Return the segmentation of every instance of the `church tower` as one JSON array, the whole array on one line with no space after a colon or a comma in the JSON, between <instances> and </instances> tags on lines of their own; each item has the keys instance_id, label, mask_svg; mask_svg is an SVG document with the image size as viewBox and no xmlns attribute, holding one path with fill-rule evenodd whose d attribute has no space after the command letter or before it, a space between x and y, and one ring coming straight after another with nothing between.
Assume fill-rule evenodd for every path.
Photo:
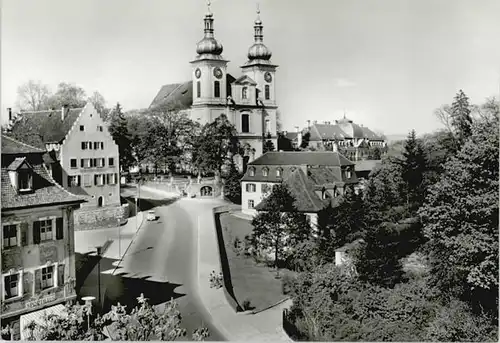
<instances>
[{"instance_id":1,"label":"church tower","mask_svg":"<svg viewBox=\"0 0 500 343\"><path fill-rule=\"evenodd\" d=\"M275 78L277 66L271 62L272 51L263 43L263 25L260 16L260 10L257 6L257 17L254 23L254 44L249 48L247 56L248 60L241 68L243 74L254 80L257 84L257 103L263 112L262 121L263 136L267 142L269 133L276 149L277 147L276 112L278 107L276 101L276 83Z\"/></svg>"},{"instance_id":2,"label":"church tower","mask_svg":"<svg viewBox=\"0 0 500 343\"><path fill-rule=\"evenodd\" d=\"M193 93L193 102L191 112L192 119L199 121L202 125L212 121L225 112L226 99L227 95L227 65L228 61L223 59L221 55L223 50L223 45L214 38L213 15L210 10L210 1L207 1L208 11L205 16L204 21L204 36L202 40L197 43L196 51L197 55L195 59L190 62L192 66Z\"/></svg>"}]
</instances>

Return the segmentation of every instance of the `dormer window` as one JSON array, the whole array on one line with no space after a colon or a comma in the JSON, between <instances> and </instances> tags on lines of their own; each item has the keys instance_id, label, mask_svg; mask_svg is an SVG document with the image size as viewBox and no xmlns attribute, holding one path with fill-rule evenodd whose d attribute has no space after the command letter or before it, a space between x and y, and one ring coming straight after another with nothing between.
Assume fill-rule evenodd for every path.
<instances>
[{"instance_id":1,"label":"dormer window","mask_svg":"<svg viewBox=\"0 0 500 343\"><path fill-rule=\"evenodd\" d=\"M352 177L352 174L350 169L346 169L346 178L349 179Z\"/></svg>"},{"instance_id":2,"label":"dormer window","mask_svg":"<svg viewBox=\"0 0 500 343\"><path fill-rule=\"evenodd\" d=\"M282 175L282 170L283 169L279 168L276 170L276 175L277 177L281 177Z\"/></svg>"},{"instance_id":3,"label":"dormer window","mask_svg":"<svg viewBox=\"0 0 500 343\"><path fill-rule=\"evenodd\" d=\"M327 192L324 186L322 189L322 194L321 192L322 196L322 200L328 199L327 198Z\"/></svg>"},{"instance_id":4,"label":"dormer window","mask_svg":"<svg viewBox=\"0 0 500 343\"><path fill-rule=\"evenodd\" d=\"M268 168L265 168L262 170L263 176L267 177L268 176L268 172L269 172Z\"/></svg>"},{"instance_id":5,"label":"dormer window","mask_svg":"<svg viewBox=\"0 0 500 343\"><path fill-rule=\"evenodd\" d=\"M249 176L255 176L255 169L254 168L250 168L249 171Z\"/></svg>"},{"instance_id":6,"label":"dormer window","mask_svg":"<svg viewBox=\"0 0 500 343\"><path fill-rule=\"evenodd\" d=\"M28 191L32 190L32 174L30 170L24 169L18 171L18 180L19 190L22 191Z\"/></svg>"},{"instance_id":7,"label":"dormer window","mask_svg":"<svg viewBox=\"0 0 500 343\"><path fill-rule=\"evenodd\" d=\"M247 99L248 97L248 86L247 88L246 86L242 88L242 99Z\"/></svg>"}]
</instances>

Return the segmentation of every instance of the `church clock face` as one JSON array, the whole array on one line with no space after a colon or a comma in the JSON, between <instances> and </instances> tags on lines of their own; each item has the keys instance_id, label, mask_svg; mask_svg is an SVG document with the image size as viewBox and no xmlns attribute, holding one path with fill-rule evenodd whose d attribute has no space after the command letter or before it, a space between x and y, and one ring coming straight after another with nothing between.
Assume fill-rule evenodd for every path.
<instances>
[{"instance_id":1,"label":"church clock face","mask_svg":"<svg viewBox=\"0 0 500 343\"><path fill-rule=\"evenodd\" d=\"M268 82L268 83L272 81L272 77L271 73L267 72L266 72L264 76L265 81Z\"/></svg>"},{"instance_id":2,"label":"church clock face","mask_svg":"<svg viewBox=\"0 0 500 343\"><path fill-rule=\"evenodd\" d=\"M201 70L198 68L197 70L196 68L195 74L196 78L200 78L201 74Z\"/></svg>"},{"instance_id":3,"label":"church clock face","mask_svg":"<svg viewBox=\"0 0 500 343\"><path fill-rule=\"evenodd\" d=\"M215 71L213 72L215 77L219 79L221 79L223 75L223 73L221 69L217 67L213 70Z\"/></svg>"}]
</instances>

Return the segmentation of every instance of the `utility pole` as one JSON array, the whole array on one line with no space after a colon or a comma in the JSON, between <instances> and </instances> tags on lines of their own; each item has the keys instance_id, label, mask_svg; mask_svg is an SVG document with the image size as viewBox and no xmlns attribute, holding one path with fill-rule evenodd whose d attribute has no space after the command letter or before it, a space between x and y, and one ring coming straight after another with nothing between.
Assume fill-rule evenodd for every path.
<instances>
[{"instance_id":1,"label":"utility pole","mask_svg":"<svg viewBox=\"0 0 500 343\"><path fill-rule=\"evenodd\" d=\"M96 248L98 259L98 300L99 308L103 307L102 306L101 299L101 290L100 273L101 275L100 268L101 254L102 250L102 246L97 246Z\"/></svg>"}]
</instances>

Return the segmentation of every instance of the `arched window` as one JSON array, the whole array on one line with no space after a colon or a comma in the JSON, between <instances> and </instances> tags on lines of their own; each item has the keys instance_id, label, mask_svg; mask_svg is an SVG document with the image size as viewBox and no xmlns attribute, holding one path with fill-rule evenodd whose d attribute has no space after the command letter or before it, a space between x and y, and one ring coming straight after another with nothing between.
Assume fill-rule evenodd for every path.
<instances>
[{"instance_id":1,"label":"arched window","mask_svg":"<svg viewBox=\"0 0 500 343\"><path fill-rule=\"evenodd\" d=\"M267 177L268 175L268 169L267 168L263 168L262 172L263 174L263 176Z\"/></svg>"},{"instance_id":2,"label":"arched window","mask_svg":"<svg viewBox=\"0 0 500 343\"><path fill-rule=\"evenodd\" d=\"M242 90L242 99L247 99L248 95L247 92L248 94L248 89L247 87L243 87Z\"/></svg>"},{"instance_id":3,"label":"arched window","mask_svg":"<svg viewBox=\"0 0 500 343\"><path fill-rule=\"evenodd\" d=\"M270 99L270 87L269 85L265 85L265 99L268 100Z\"/></svg>"},{"instance_id":4,"label":"arched window","mask_svg":"<svg viewBox=\"0 0 500 343\"><path fill-rule=\"evenodd\" d=\"M255 176L255 170L252 166L252 168L249 168L249 175L251 176Z\"/></svg>"},{"instance_id":5,"label":"arched window","mask_svg":"<svg viewBox=\"0 0 500 343\"><path fill-rule=\"evenodd\" d=\"M283 169L279 168L276 170L276 175L277 177L281 177L282 175L282 170Z\"/></svg>"},{"instance_id":6,"label":"arched window","mask_svg":"<svg viewBox=\"0 0 500 343\"><path fill-rule=\"evenodd\" d=\"M201 97L201 85L200 81L197 81L197 96L198 98Z\"/></svg>"},{"instance_id":7,"label":"arched window","mask_svg":"<svg viewBox=\"0 0 500 343\"><path fill-rule=\"evenodd\" d=\"M323 200L327 199L327 194L326 189L324 186L322 189L322 198Z\"/></svg>"},{"instance_id":8,"label":"arched window","mask_svg":"<svg viewBox=\"0 0 500 343\"><path fill-rule=\"evenodd\" d=\"M247 114L242 114L241 119L241 132L248 133L249 131L249 115Z\"/></svg>"},{"instance_id":9,"label":"arched window","mask_svg":"<svg viewBox=\"0 0 500 343\"><path fill-rule=\"evenodd\" d=\"M214 81L214 96L215 98L219 98L220 96L220 82L218 81Z\"/></svg>"}]
</instances>

